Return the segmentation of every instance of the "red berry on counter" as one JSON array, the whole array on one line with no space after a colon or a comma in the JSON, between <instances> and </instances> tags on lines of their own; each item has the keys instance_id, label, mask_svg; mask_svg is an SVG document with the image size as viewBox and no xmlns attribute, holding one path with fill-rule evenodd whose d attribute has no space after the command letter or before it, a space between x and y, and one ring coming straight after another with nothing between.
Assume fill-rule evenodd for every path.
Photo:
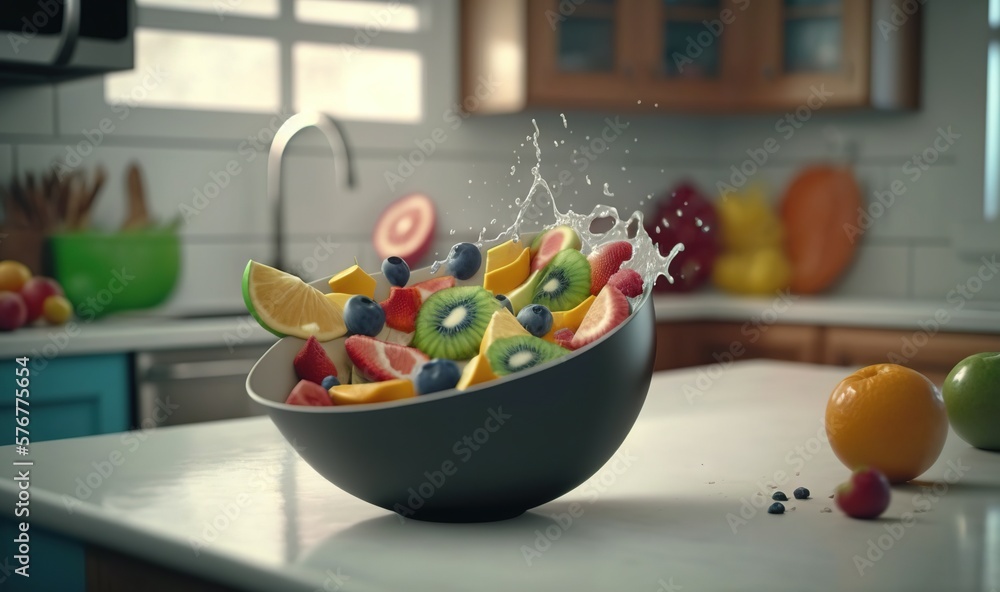
<instances>
[{"instance_id":1,"label":"red berry on counter","mask_svg":"<svg viewBox=\"0 0 1000 592\"><path fill-rule=\"evenodd\" d=\"M836 487L834 500L837 506L850 517L862 519L872 519L878 517L888 508L891 495L889 482L885 475L875 468L861 468L854 471L848 481Z\"/></svg>"}]
</instances>

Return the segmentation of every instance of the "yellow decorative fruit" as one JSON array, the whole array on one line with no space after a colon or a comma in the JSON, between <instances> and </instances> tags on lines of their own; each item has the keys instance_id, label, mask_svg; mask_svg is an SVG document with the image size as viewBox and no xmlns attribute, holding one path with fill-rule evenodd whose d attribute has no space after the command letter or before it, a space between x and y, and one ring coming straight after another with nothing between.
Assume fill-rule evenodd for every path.
<instances>
[{"instance_id":1,"label":"yellow decorative fruit","mask_svg":"<svg viewBox=\"0 0 1000 592\"><path fill-rule=\"evenodd\" d=\"M392 380L359 384L340 385L329 388L329 392L334 405L346 405L385 402L415 397L416 393L412 381L405 379L394 379Z\"/></svg>"},{"instance_id":2,"label":"yellow decorative fruit","mask_svg":"<svg viewBox=\"0 0 1000 592\"><path fill-rule=\"evenodd\" d=\"M492 380L498 377L493 372L485 355L477 355L472 358L463 370L461 377L456 387L459 390L464 390L474 385Z\"/></svg>"},{"instance_id":3,"label":"yellow decorative fruit","mask_svg":"<svg viewBox=\"0 0 1000 592\"><path fill-rule=\"evenodd\" d=\"M495 340L506 337L523 336L530 336L530 333L524 328L513 314L506 307L494 312L484 333L479 352L480 355L484 355L489 347Z\"/></svg>"},{"instance_id":4,"label":"yellow decorative fruit","mask_svg":"<svg viewBox=\"0 0 1000 592\"><path fill-rule=\"evenodd\" d=\"M592 295L571 310L565 311L552 311L553 322L550 331L542 338L548 341L555 343L554 336L555 332L561 329L566 328L570 329L575 332L579 327L597 296Z\"/></svg>"},{"instance_id":5,"label":"yellow decorative fruit","mask_svg":"<svg viewBox=\"0 0 1000 592\"><path fill-rule=\"evenodd\" d=\"M343 293L353 295L364 295L374 299L374 295L376 286L376 280L369 275L358 265L353 265L332 277L328 282L332 292L337 293Z\"/></svg>"},{"instance_id":6,"label":"yellow decorative fruit","mask_svg":"<svg viewBox=\"0 0 1000 592\"><path fill-rule=\"evenodd\" d=\"M484 288L496 294L505 294L521 285L528 277L530 269L530 252L529 248L523 248L518 256L512 262L491 271L488 267L484 279Z\"/></svg>"},{"instance_id":7,"label":"yellow decorative fruit","mask_svg":"<svg viewBox=\"0 0 1000 592\"><path fill-rule=\"evenodd\" d=\"M43 303L43 316L48 323L56 325L65 323L73 315L73 309L71 303L64 297L60 295L54 295L46 298Z\"/></svg>"},{"instance_id":8,"label":"yellow decorative fruit","mask_svg":"<svg viewBox=\"0 0 1000 592\"><path fill-rule=\"evenodd\" d=\"M14 260L5 260L0 262L0 291L19 292L24 285L32 276L30 269L22 263Z\"/></svg>"}]
</instances>

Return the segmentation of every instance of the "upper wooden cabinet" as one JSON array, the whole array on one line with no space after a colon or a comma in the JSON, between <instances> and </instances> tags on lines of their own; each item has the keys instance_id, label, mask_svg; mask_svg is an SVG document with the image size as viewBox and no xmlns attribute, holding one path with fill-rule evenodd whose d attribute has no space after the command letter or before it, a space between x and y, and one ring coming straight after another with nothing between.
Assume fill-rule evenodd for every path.
<instances>
[{"instance_id":1,"label":"upper wooden cabinet","mask_svg":"<svg viewBox=\"0 0 1000 592\"><path fill-rule=\"evenodd\" d=\"M920 13L914 0L462 0L462 96L475 95L483 77L492 81L497 90L479 100L478 113L516 112L531 107L737 112L829 107L849 108L905 109L918 107Z\"/></svg>"}]
</instances>

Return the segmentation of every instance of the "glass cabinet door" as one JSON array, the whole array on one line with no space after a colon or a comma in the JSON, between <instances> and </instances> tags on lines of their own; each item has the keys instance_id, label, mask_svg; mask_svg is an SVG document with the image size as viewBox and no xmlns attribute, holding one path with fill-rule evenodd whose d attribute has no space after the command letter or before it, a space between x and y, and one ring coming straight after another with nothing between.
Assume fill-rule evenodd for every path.
<instances>
[{"instance_id":1,"label":"glass cabinet door","mask_svg":"<svg viewBox=\"0 0 1000 592\"><path fill-rule=\"evenodd\" d=\"M724 36L725 24L720 18L722 0L662 0L660 31L662 38L662 50L660 54L660 74L669 78L718 79L722 72L722 49L726 41Z\"/></svg>"},{"instance_id":2,"label":"glass cabinet door","mask_svg":"<svg viewBox=\"0 0 1000 592\"><path fill-rule=\"evenodd\" d=\"M784 0L782 25L784 38L782 50L784 72L793 74L806 73L824 73L837 72L844 67L843 4L842 0Z\"/></svg>"},{"instance_id":3,"label":"glass cabinet door","mask_svg":"<svg viewBox=\"0 0 1000 592\"><path fill-rule=\"evenodd\" d=\"M617 8L615 0L589 0L570 10L565 10L555 18L551 15L557 39L556 60L558 70L565 73L608 72L615 70L617 53L616 49L617 37L616 30Z\"/></svg>"}]
</instances>

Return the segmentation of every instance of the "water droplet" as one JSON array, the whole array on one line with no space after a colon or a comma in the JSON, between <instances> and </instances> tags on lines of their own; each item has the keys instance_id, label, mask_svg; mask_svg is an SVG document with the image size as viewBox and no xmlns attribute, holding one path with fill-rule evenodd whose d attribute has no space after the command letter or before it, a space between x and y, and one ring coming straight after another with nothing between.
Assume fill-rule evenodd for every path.
<instances>
[{"instance_id":1,"label":"water droplet","mask_svg":"<svg viewBox=\"0 0 1000 592\"><path fill-rule=\"evenodd\" d=\"M611 197L614 197L614 193L610 191L609 186L610 185L606 182L605 181L603 191L604 195Z\"/></svg>"},{"instance_id":2,"label":"water droplet","mask_svg":"<svg viewBox=\"0 0 1000 592\"><path fill-rule=\"evenodd\" d=\"M660 170L660 173L664 173L664 169L662 167Z\"/></svg>"},{"instance_id":3,"label":"water droplet","mask_svg":"<svg viewBox=\"0 0 1000 592\"><path fill-rule=\"evenodd\" d=\"M567 128L568 125L566 117L564 113L560 113L560 117L561 117L564 129Z\"/></svg>"},{"instance_id":4,"label":"water droplet","mask_svg":"<svg viewBox=\"0 0 1000 592\"><path fill-rule=\"evenodd\" d=\"M681 209L677 209L676 212L676 213L678 217L682 217L683 216L683 212Z\"/></svg>"},{"instance_id":5,"label":"water droplet","mask_svg":"<svg viewBox=\"0 0 1000 592\"><path fill-rule=\"evenodd\" d=\"M621 171L626 171L626 167L625 166L621 166Z\"/></svg>"},{"instance_id":6,"label":"water droplet","mask_svg":"<svg viewBox=\"0 0 1000 592\"><path fill-rule=\"evenodd\" d=\"M696 216L695 221L696 226L700 227L703 225L703 221L699 218L697 217Z\"/></svg>"},{"instance_id":7,"label":"water droplet","mask_svg":"<svg viewBox=\"0 0 1000 592\"><path fill-rule=\"evenodd\" d=\"M640 206L644 205L644 200L640 200L639 203Z\"/></svg>"},{"instance_id":8,"label":"water droplet","mask_svg":"<svg viewBox=\"0 0 1000 592\"><path fill-rule=\"evenodd\" d=\"M655 231L658 235L661 231L661 227L660 226L656 226L655 229Z\"/></svg>"},{"instance_id":9,"label":"water droplet","mask_svg":"<svg viewBox=\"0 0 1000 592\"><path fill-rule=\"evenodd\" d=\"M512 165L510 171L510 175L512 176L514 175L516 170L516 166L514 165Z\"/></svg>"},{"instance_id":10,"label":"water droplet","mask_svg":"<svg viewBox=\"0 0 1000 592\"><path fill-rule=\"evenodd\" d=\"M654 107L657 107L658 109L658 103L654 103Z\"/></svg>"},{"instance_id":11,"label":"water droplet","mask_svg":"<svg viewBox=\"0 0 1000 592\"><path fill-rule=\"evenodd\" d=\"M589 176L590 175L585 175L585 179L587 184L590 185L592 184L590 179Z\"/></svg>"},{"instance_id":12,"label":"water droplet","mask_svg":"<svg viewBox=\"0 0 1000 592\"><path fill-rule=\"evenodd\" d=\"M449 232L450 235L454 235L456 234L456 230L455 229L451 229Z\"/></svg>"},{"instance_id":13,"label":"water droplet","mask_svg":"<svg viewBox=\"0 0 1000 592\"><path fill-rule=\"evenodd\" d=\"M492 225L497 223L497 219L495 218L493 218L490 223Z\"/></svg>"},{"instance_id":14,"label":"water droplet","mask_svg":"<svg viewBox=\"0 0 1000 592\"><path fill-rule=\"evenodd\" d=\"M639 100L637 100L637 104L640 104L640 106L642 102L641 99Z\"/></svg>"},{"instance_id":15,"label":"water droplet","mask_svg":"<svg viewBox=\"0 0 1000 592\"><path fill-rule=\"evenodd\" d=\"M625 149L625 154L629 154L630 153L629 149Z\"/></svg>"},{"instance_id":16,"label":"water droplet","mask_svg":"<svg viewBox=\"0 0 1000 592\"><path fill-rule=\"evenodd\" d=\"M554 140L553 141L554 146L558 148L559 144L558 145L558 141Z\"/></svg>"}]
</instances>

